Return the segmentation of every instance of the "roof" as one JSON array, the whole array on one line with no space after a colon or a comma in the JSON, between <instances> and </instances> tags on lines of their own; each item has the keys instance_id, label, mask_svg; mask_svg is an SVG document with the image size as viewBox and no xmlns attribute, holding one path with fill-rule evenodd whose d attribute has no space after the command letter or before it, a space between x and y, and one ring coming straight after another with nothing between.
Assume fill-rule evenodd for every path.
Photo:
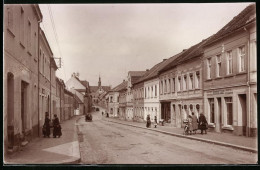
<instances>
[{"instance_id":1,"label":"roof","mask_svg":"<svg viewBox=\"0 0 260 170\"><path fill-rule=\"evenodd\" d=\"M80 80L80 83L87 88L89 88L89 82L85 80Z\"/></svg>"},{"instance_id":2,"label":"roof","mask_svg":"<svg viewBox=\"0 0 260 170\"><path fill-rule=\"evenodd\" d=\"M256 5L254 4L252 4L247 7L241 12L236 16L227 24L214 35L210 38L210 39L205 45L205 46L217 41L229 35L250 23L251 23L256 20Z\"/></svg>"},{"instance_id":3,"label":"roof","mask_svg":"<svg viewBox=\"0 0 260 170\"><path fill-rule=\"evenodd\" d=\"M180 64L185 62L186 61L199 56L203 54L204 52L203 45L211 38L206 38L208 39L203 40L199 43L180 53L174 56L172 59L168 60L167 61L159 70L160 73L168 70Z\"/></svg>"},{"instance_id":4,"label":"roof","mask_svg":"<svg viewBox=\"0 0 260 170\"><path fill-rule=\"evenodd\" d=\"M96 92L97 91L99 87L97 86L90 86L90 91L92 92ZM109 86L101 86L101 87L104 91L108 91L112 88Z\"/></svg>"},{"instance_id":5,"label":"roof","mask_svg":"<svg viewBox=\"0 0 260 170\"><path fill-rule=\"evenodd\" d=\"M76 95L74 95L74 97L78 104L79 103L83 103L80 98Z\"/></svg>"},{"instance_id":6,"label":"roof","mask_svg":"<svg viewBox=\"0 0 260 170\"><path fill-rule=\"evenodd\" d=\"M135 76L139 77L142 76L147 72L145 71L130 71L127 73L129 73L131 77L137 77Z\"/></svg>"},{"instance_id":7,"label":"roof","mask_svg":"<svg viewBox=\"0 0 260 170\"><path fill-rule=\"evenodd\" d=\"M75 89L76 91L81 92L86 92L86 89Z\"/></svg>"},{"instance_id":8,"label":"roof","mask_svg":"<svg viewBox=\"0 0 260 170\"><path fill-rule=\"evenodd\" d=\"M127 81L123 81L123 82L111 90L111 91L116 92L120 91L127 88L128 81L127 83Z\"/></svg>"},{"instance_id":9,"label":"roof","mask_svg":"<svg viewBox=\"0 0 260 170\"><path fill-rule=\"evenodd\" d=\"M64 89L64 93L68 94L69 95L74 96L74 94L68 90L66 89Z\"/></svg>"}]
</instances>

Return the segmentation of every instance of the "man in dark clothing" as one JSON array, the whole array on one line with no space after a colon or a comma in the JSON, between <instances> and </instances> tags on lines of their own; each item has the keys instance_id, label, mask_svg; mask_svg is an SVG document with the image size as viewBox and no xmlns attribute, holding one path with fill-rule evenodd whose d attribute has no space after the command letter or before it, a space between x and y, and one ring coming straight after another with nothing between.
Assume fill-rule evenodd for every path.
<instances>
[{"instance_id":1,"label":"man in dark clothing","mask_svg":"<svg viewBox=\"0 0 260 170\"><path fill-rule=\"evenodd\" d=\"M204 130L206 135L207 134L207 130L206 132L207 128L207 124L208 124L205 116L203 116L205 115L201 113L199 117L199 128L201 131L201 133L202 135Z\"/></svg>"},{"instance_id":2,"label":"man in dark clothing","mask_svg":"<svg viewBox=\"0 0 260 170\"><path fill-rule=\"evenodd\" d=\"M53 132L53 137L56 138L56 136L60 137L62 135L60 123L58 118L56 114L54 116L53 125L53 129L54 127Z\"/></svg>"},{"instance_id":3,"label":"man in dark clothing","mask_svg":"<svg viewBox=\"0 0 260 170\"><path fill-rule=\"evenodd\" d=\"M150 115L148 113L147 118L147 122L146 126L148 129L151 125Z\"/></svg>"},{"instance_id":4,"label":"man in dark clothing","mask_svg":"<svg viewBox=\"0 0 260 170\"><path fill-rule=\"evenodd\" d=\"M44 137L47 137L45 136L50 137L50 120L48 114L48 112L46 112L45 117L45 121L43 127L43 133Z\"/></svg>"}]
</instances>

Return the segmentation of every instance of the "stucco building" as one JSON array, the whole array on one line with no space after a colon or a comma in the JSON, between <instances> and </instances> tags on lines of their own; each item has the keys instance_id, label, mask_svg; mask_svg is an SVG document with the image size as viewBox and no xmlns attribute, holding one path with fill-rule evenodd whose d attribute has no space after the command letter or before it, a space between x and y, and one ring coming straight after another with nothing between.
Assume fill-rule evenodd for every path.
<instances>
[{"instance_id":1,"label":"stucco building","mask_svg":"<svg viewBox=\"0 0 260 170\"><path fill-rule=\"evenodd\" d=\"M234 18L211 38L204 47L205 48L205 52L203 60L203 66L204 72L203 76L204 92L204 110L210 126L212 130L219 132L229 132L237 135L250 136L256 136L257 130L257 86L256 88L257 80L257 73L256 36L256 8L254 4L249 6Z\"/></svg>"},{"instance_id":2,"label":"stucco building","mask_svg":"<svg viewBox=\"0 0 260 170\"><path fill-rule=\"evenodd\" d=\"M7 149L12 150L16 148L22 140L30 140L31 137L39 135L40 131L39 123L40 119L38 108L38 88L39 90L38 81L38 71L39 57L38 40L40 28L39 24L42 20L42 15L38 5L32 4L27 5L4 5L4 25L3 29L4 35L4 63L3 76L4 84L3 82L4 94L3 106L4 134L4 145L5 153Z\"/></svg>"}]
</instances>

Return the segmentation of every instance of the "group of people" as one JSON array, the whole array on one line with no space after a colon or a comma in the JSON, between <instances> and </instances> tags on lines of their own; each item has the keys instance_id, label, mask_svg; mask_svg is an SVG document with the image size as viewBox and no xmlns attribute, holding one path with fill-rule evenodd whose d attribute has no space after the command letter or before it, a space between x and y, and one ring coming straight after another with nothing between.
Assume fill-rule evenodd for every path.
<instances>
[{"instance_id":1,"label":"group of people","mask_svg":"<svg viewBox=\"0 0 260 170\"><path fill-rule=\"evenodd\" d=\"M199 128L201 131L201 133L202 135L205 130L205 134L207 134L208 124L208 123L205 116L203 116L205 115L201 113L199 117L199 118L198 120L196 114L195 116L193 111L191 116L190 114L188 117L188 131L191 133L189 134L193 133L191 132L196 133L196 132Z\"/></svg>"},{"instance_id":2,"label":"group of people","mask_svg":"<svg viewBox=\"0 0 260 170\"><path fill-rule=\"evenodd\" d=\"M55 139L57 135L59 137L62 136L61 127L59 120L56 114L54 114L54 118L52 122L51 123L51 120L50 120L48 112L46 112L45 115L45 120L42 131L43 131L44 138L45 137L50 137L50 131L51 127L53 127L53 136ZM52 125L50 124L52 123Z\"/></svg>"},{"instance_id":3,"label":"group of people","mask_svg":"<svg viewBox=\"0 0 260 170\"><path fill-rule=\"evenodd\" d=\"M190 114L188 117L188 127L187 125L188 131L191 133L189 134L195 133L199 128L201 131L201 133L202 135L204 131L206 135L207 133L208 125L205 115L201 113L198 120L197 116L196 116L193 111L191 116ZM146 127L149 128L151 127L151 119L149 114L148 113L146 120L147 120L146 123ZM156 129L157 125L157 118L155 115L154 120L154 126Z\"/></svg>"},{"instance_id":4,"label":"group of people","mask_svg":"<svg viewBox=\"0 0 260 170\"><path fill-rule=\"evenodd\" d=\"M151 119L149 114L148 113L146 120L147 120L146 127L149 128L151 127ZM156 129L157 125L157 116L155 116L154 119L154 126Z\"/></svg>"}]
</instances>

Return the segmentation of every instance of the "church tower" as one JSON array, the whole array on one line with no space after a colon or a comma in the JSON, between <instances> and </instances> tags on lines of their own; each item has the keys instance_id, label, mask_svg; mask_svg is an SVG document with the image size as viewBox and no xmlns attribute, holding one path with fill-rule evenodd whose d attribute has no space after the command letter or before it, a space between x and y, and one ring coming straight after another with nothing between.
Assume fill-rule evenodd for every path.
<instances>
[{"instance_id":1,"label":"church tower","mask_svg":"<svg viewBox=\"0 0 260 170\"><path fill-rule=\"evenodd\" d=\"M99 79L98 86L100 92L101 90L101 79L99 74Z\"/></svg>"}]
</instances>

